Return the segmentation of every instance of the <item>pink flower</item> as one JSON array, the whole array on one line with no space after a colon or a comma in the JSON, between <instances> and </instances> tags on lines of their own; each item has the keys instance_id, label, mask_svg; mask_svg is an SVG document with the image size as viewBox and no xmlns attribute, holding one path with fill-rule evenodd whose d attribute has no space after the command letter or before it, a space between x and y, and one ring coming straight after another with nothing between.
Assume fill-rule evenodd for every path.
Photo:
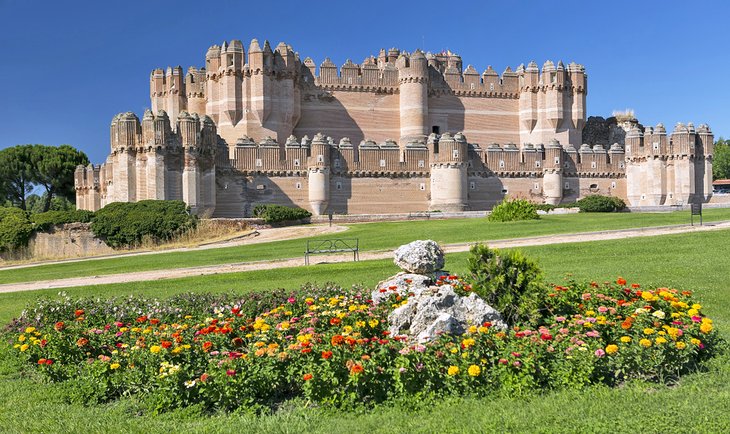
<instances>
[{"instance_id":1,"label":"pink flower","mask_svg":"<svg viewBox=\"0 0 730 434\"><path fill-rule=\"evenodd\" d=\"M588 337L598 337L599 335L599 333L597 331L593 330L590 331L585 333L585 336Z\"/></svg>"},{"instance_id":2,"label":"pink flower","mask_svg":"<svg viewBox=\"0 0 730 434\"><path fill-rule=\"evenodd\" d=\"M603 306L601 306L597 308L598 312L603 313L607 312L608 310L609 309Z\"/></svg>"},{"instance_id":3,"label":"pink flower","mask_svg":"<svg viewBox=\"0 0 730 434\"><path fill-rule=\"evenodd\" d=\"M513 361L513 365L516 367L519 367L523 364L519 361L515 361L514 363Z\"/></svg>"},{"instance_id":4,"label":"pink flower","mask_svg":"<svg viewBox=\"0 0 730 434\"><path fill-rule=\"evenodd\" d=\"M594 354L595 354L596 357L600 358L604 356L606 354L604 350L599 348L599 349L596 350Z\"/></svg>"},{"instance_id":5,"label":"pink flower","mask_svg":"<svg viewBox=\"0 0 730 434\"><path fill-rule=\"evenodd\" d=\"M696 316L692 316L691 318L693 322L701 322L701 317L694 315Z\"/></svg>"},{"instance_id":6,"label":"pink flower","mask_svg":"<svg viewBox=\"0 0 730 434\"><path fill-rule=\"evenodd\" d=\"M584 300L590 300L591 298L591 294L589 293L586 293L582 294L581 298Z\"/></svg>"},{"instance_id":7,"label":"pink flower","mask_svg":"<svg viewBox=\"0 0 730 434\"><path fill-rule=\"evenodd\" d=\"M555 318L555 321L558 322L563 322L567 319L565 317L559 316Z\"/></svg>"},{"instance_id":8,"label":"pink flower","mask_svg":"<svg viewBox=\"0 0 730 434\"><path fill-rule=\"evenodd\" d=\"M287 301L290 303L294 303L296 302L296 298L294 297L289 297Z\"/></svg>"}]
</instances>

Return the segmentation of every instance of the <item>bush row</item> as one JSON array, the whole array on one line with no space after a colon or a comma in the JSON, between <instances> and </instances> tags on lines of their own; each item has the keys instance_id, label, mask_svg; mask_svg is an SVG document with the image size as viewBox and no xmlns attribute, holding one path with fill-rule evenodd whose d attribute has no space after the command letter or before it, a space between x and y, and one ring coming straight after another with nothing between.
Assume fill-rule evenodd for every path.
<instances>
[{"instance_id":1,"label":"bush row","mask_svg":"<svg viewBox=\"0 0 730 434\"><path fill-rule=\"evenodd\" d=\"M310 212L301 208L284 206L271 204L261 204L254 207L252 213L254 217L263 219L267 223L273 223L287 221L293 221L305 219L311 216Z\"/></svg>"}]
</instances>

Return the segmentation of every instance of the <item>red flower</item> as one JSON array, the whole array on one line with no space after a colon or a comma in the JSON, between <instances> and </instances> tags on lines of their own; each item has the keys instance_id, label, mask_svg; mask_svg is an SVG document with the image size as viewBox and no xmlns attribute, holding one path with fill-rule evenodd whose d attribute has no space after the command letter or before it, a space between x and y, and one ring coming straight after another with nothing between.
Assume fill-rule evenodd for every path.
<instances>
[{"instance_id":1,"label":"red flower","mask_svg":"<svg viewBox=\"0 0 730 434\"><path fill-rule=\"evenodd\" d=\"M63 330L65 326L63 322L62 321L60 321L56 323L55 322L54 329L59 332Z\"/></svg>"},{"instance_id":2,"label":"red flower","mask_svg":"<svg viewBox=\"0 0 730 434\"><path fill-rule=\"evenodd\" d=\"M356 375L364 372L364 369L362 365L358 364L353 364L351 368L350 369L350 374L352 375Z\"/></svg>"},{"instance_id":3,"label":"red flower","mask_svg":"<svg viewBox=\"0 0 730 434\"><path fill-rule=\"evenodd\" d=\"M52 365L55 362L51 359L46 359L45 364L48 366Z\"/></svg>"},{"instance_id":4,"label":"red flower","mask_svg":"<svg viewBox=\"0 0 730 434\"><path fill-rule=\"evenodd\" d=\"M623 286L624 284L625 286L627 282L624 278L620 277L619 277L616 282L617 284Z\"/></svg>"},{"instance_id":5,"label":"red flower","mask_svg":"<svg viewBox=\"0 0 730 434\"><path fill-rule=\"evenodd\" d=\"M313 377L314 376L310 373L308 373L303 375L303 379L304 381L308 381L312 379Z\"/></svg>"},{"instance_id":6,"label":"red flower","mask_svg":"<svg viewBox=\"0 0 730 434\"><path fill-rule=\"evenodd\" d=\"M482 324L482 326L488 328L492 326L492 323L487 321Z\"/></svg>"},{"instance_id":7,"label":"red flower","mask_svg":"<svg viewBox=\"0 0 730 434\"><path fill-rule=\"evenodd\" d=\"M167 349L171 347L172 346L172 342L163 340L162 342L161 340L161 347Z\"/></svg>"},{"instance_id":8,"label":"red flower","mask_svg":"<svg viewBox=\"0 0 730 434\"><path fill-rule=\"evenodd\" d=\"M553 339L553 337L551 334L547 333L542 333L540 337L543 341L549 341Z\"/></svg>"},{"instance_id":9,"label":"red flower","mask_svg":"<svg viewBox=\"0 0 730 434\"><path fill-rule=\"evenodd\" d=\"M323 359L330 359L333 355L332 351L322 351L321 355Z\"/></svg>"},{"instance_id":10,"label":"red flower","mask_svg":"<svg viewBox=\"0 0 730 434\"><path fill-rule=\"evenodd\" d=\"M152 318L154 319L150 319L150 323L153 325L155 325L159 324L160 320L156 318Z\"/></svg>"},{"instance_id":11,"label":"red flower","mask_svg":"<svg viewBox=\"0 0 730 434\"><path fill-rule=\"evenodd\" d=\"M304 354L311 353L312 349L308 347L301 349L301 353Z\"/></svg>"},{"instance_id":12,"label":"red flower","mask_svg":"<svg viewBox=\"0 0 730 434\"><path fill-rule=\"evenodd\" d=\"M330 324L333 325L339 325L341 323L341 319L337 317L334 317L330 319Z\"/></svg>"},{"instance_id":13,"label":"red flower","mask_svg":"<svg viewBox=\"0 0 730 434\"><path fill-rule=\"evenodd\" d=\"M633 283L632 282L631 287L635 289L640 288L640 285L636 283Z\"/></svg>"},{"instance_id":14,"label":"red flower","mask_svg":"<svg viewBox=\"0 0 730 434\"><path fill-rule=\"evenodd\" d=\"M232 369L229 369L226 371L226 375L229 376L234 376L236 373L236 371Z\"/></svg>"},{"instance_id":15,"label":"red flower","mask_svg":"<svg viewBox=\"0 0 730 434\"><path fill-rule=\"evenodd\" d=\"M206 382L209 377L209 374L205 373L203 373L200 378L201 383L202 382Z\"/></svg>"},{"instance_id":16,"label":"red flower","mask_svg":"<svg viewBox=\"0 0 730 434\"><path fill-rule=\"evenodd\" d=\"M498 362L501 364L506 365L508 362L508 360L503 358L500 358Z\"/></svg>"},{"instance_id":17,"label":"red flower","mask_svg":"<svg viewBox=\"0 0 730 434\"><path fill-rule=\"evenodd\" d=\"M243 339L239 337L235 337L237 338L232 339L232 342L234 346L241 346L243 343Z\"/></svg>"},{"instance_id":18,"label":"red flower","mask_svg":"<svg viewBox=\"0 0 730 434\"><path fill-rule=\"evenodd\" d=\"M148 318L146 318L148 317L143 315L143 316L138 317L136 320L138 323L142 323L146 322Z\"/></svg>"},{"instance_id":19,"label":"red flower","mask_svg":"<svg viewBox=\"0 0 730 434\"><path fill-rule=\"evenodd\" d=\"M207 352L208 351L210 350L213 344L209 341L207 341L202 344L202 346L203 350Z\"/></svg>"},{"instance_id":20,"label":"red flower","mask_svg":"<svg viewBox=\"0 0 730 434\"><path fill-rule=\"evenodd\" d=\"M341 335L336 335L331 338L331 344L334 346L341 345L344 341L344 337Z\"/></svg>"},{"instance_id":21,"label":"red flower","mask_svg":"<svg viewBox=\"0 0 730 434\"><path fill-rule=\"evenodd\" d=\"M75 316L78 317L82 316L84 314L84 310L82 309L79 309L75 310Z\"/></svg>"},{"instance_id":22,"label":"red flower","mask_svg":"<svg viewBox=\"0 0 730 434\"><path fill-rule=\"evenodd\" d=\"M40 358L42 359L39 359L37 363L40 365L44 365L46 363L46 359L44 358Z\"/></svg>"},{"instance_id":23,"label":"red flower","mask_svg":"<svg viewBox=\"0 0 730 434\"><path fill-rule=\"evenodd\" d=\"M353 338L349 336L345 338L345 341L348 345L353 346L358 342Z\"/></svg>"}]
</instances>

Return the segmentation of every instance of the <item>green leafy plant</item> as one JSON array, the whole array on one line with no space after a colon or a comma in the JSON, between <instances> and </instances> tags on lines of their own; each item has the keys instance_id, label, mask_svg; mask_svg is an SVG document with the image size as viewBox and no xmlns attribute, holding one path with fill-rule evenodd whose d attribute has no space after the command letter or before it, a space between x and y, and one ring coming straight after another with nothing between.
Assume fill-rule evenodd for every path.
<instances>
[{"instance_id":1,"label":"green leafy plant","mask_svg":"<svg viewBox=\"0 0 730 434\"><path fill-rule=\"evenodd\" d=\"M492 249L482 244L477 244L471 247L469 256L467 260L469 274L467 278L473 290L493 307L499 311L508 323L513 324L522 321L539 322L539 303L543 274L537 263L524 256L521 252L514 250L504 250Z\"/></svg>"},{"instance_id":2,"label":"green leafy plant","mask_svg":"<svg viewBox=\"0 0 730 434\"><path fill-rule=\"evenodd\" d=\"M488 218L489 221L500 222L527 220L540 218L537 212L536 205L524 199L511 199L505 198L503 202L493 208Z\"/></svg>"},{"instance_id":3,"label":"green leafy plant","mask_svg":"<svg viewBox=\"0 0 730 434\"><path fill-rule=\"evenodd\" d=\"M287 221L292 221L305 219L311 216L310 212L301 208L269 204L261 204L255 206L252 213L254 217L261 218L267 223L273 223Z\"/></svg>"},{"instance_id":4,"label":"green leafy plant","mask_svg":"<svg viewBox=\"0 0 730 434\"><path fill-rule=\"evenodd\" d=\"M196 218L190 214L185 203L181 201L145 200L133 203L114 202L96 212L91 225L91 229L96 236L105 239L106 243L112 247L119 247L132 246L138 244L144 239L150 239L155 242L168 240L195 227L196 223Z\"/></svg>"},{"instance_id":5,"label":"green leafy plant","mask_svg":"<svg viewBox=\"0 0 730 434\"><path fill-rule=\"evenodd\" d=\"M613 196L589 195L577 201L576 205L580 208L580 212L613 212L622 211L626 206L625 202L621 199Z\"/></svg>"},{"instance_id":6,"label":"green leafy plant","mask_svg":"<svg viewBox=\"0 0 730 434\"><path fill-rule=\"evenodd\" d=\"M13 207L0 207L0 251L9 251L26 246L29 238L33 230L33 226L28 217L26 212L21 209Z\"/></svg>"},{"instance_id":7,"label":"green leafy plant","mask_svg":"<svg viewBox=\"0 0 730 434\"><path fill-rule=\"evenodd\" d=\"M94 212L86 210L74 210L72 211L50 211L31 215L30 218L31 222L35 225L35 230L40 231L46 231L55 225L58 225L68 223L90 223L94 215Z\"/></svg>"}]
</instances>

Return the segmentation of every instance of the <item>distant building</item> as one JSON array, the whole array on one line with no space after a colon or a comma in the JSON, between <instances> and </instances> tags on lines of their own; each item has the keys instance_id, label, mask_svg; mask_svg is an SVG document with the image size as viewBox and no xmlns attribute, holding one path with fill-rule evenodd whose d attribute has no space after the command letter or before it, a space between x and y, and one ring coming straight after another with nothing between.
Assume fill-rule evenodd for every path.
<instances>
[{"instance_id":1,"label":"distant building","mask_svg":"<svg viewBox=\"0 0 730 434\"><path fill-rule=\"evenodd\" d=\"M480 74L470 65L464 68L461 57L449 51L436 54L385 49L357 64L348 60L339 70L328 58L317 67L310 57L303 60L284 42L274 48L253 40L247 50L236 40L208 49L205 68L154 70L150 77L151 108L141 119L129 112L115 116L111 125L111 153L104 164L76 169L77 207L95 211L109 202L151 199L184 199L197 214L225 217L248 216L256 204L269 203L300 206L316 213L382 213L433 210L452 211L489 209L507 195L553 204L595 193L626 198L631 205L668 205L710 200L713 136L707 125L678 124L669 136L662 125L644 128L631 116L586 119L587 78L583 65L545 62L541 70L534 62L498 73L490 66Z\"/></svg>"}]
</instances>

